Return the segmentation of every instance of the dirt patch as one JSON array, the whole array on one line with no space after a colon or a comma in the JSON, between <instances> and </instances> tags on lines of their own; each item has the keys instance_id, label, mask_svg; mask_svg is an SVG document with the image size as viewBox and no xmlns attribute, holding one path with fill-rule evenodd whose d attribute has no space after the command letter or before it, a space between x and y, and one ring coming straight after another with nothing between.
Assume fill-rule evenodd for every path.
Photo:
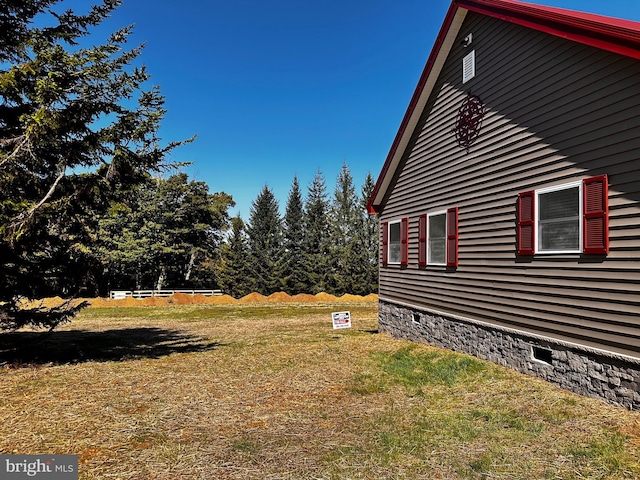
<instances>
[{"instance_id":1,"label":"dirt patch","mask_svg":"<svg viewBox=\"0 0 640 480\"><path fill-rule=\"evenodd\" d=\"M239 301L242 303L254 303L265 302L267 298L263 295L256 292L254 292L242 297Z\"/></svg>"},{"instance_id":2,"label":"dirt patch","mask_svg":"<svg viewBox=\"0 0 640 480\"><path fill-rule=\"evenodd\" d=\"M347 302L353 302L362 301L362 297L360 296L349 294L345 294L342 296L337 298L338 301Z\"/></svg>"},{"instance_id":3,"label":"dirt patch","mask_svg":"<svg viewBox=\"0 0 640 480\"><path fill-rule=\"evenodd\" d=\"M205 297L205 299L204 303L209 304L227 304L236 303L240 300L235 299L235 298L225 294L226 295L220 295Z\"/></svg>"},{"instance_id":4,"label":"dirt patch","mask_svg":"<svg viewBox=\"0 0 640 480\"><path fill-rule=\"evenodd\" d=\"M302 294L297 294L292 296L291 299L292 302L303 303L315 302L318 300L317 299L314 295L301 293Z\"/></svg>"},{"instance_id":5,"label":"dirt patch","mask_svg":"<svg viewBox=\"0 0 640 480\"><path fill-rule=\"evenodd\" d=\"M195 305L210 304L217 305L239 303L280 303L347 302L351 303L360 302L376 302L378 298L377 294L371 294L364 296L346 294L339 297L323 292L314 295L308 294L297 294L292 296L284 292L277 292L267 296L254 292L239 299L226 295L207 296L200 294L193 295L179 292L167 297L150 297L139 299L129 297L122 299L97 298L91 299L79 299L78 301L86 300L94 308L119 307L147 307L177 305ZM41 300L26 302L25 307L43 306L49 308L58 306L68 301L59 297L54 297Z\"/></svg>"},{"instance_id":6,"label":"dirt patch","mask_svg":"<svg viewBox=\"0 0 640 480\"><path fill-rule=\"evenodd\" d=\"M170 302L179 305L186 305L193 304L195 295L188 294L184 293L177 292L172 295L173 296L167 297Z\"/></svg>"},{"instance_id":7,"label":"dirt patch","mask_svg":"<svg viewBox=\"0 0 640 480\"><path fill-rule=\"evenodd\" d=\"M88 300L90 304L90 306L98 308L113 306L111 301L107 299L103 298L96 298L94 299Z\"/></svg>"},{"instance_id":8,"label":"dirt patch","mask_svg":"<svg viewBox=\"0 0 640 480\"><path fill-rule=\"evenodd\" d=\"M328 302L334 302L337 300L337 296L331 295L325 292L321 292L315 295L317 301Z\"/></svg>"},{"instance_id":9,"label":"dirt patch","mask_svg":"<svg viewBox=\"0 0 640 480\"><path fill-rule=\"evenodd\" d=\"M292 301L292 297L288 294L285 292L276 292L268 296L266 300L269 302L290 302Z\"/></svg>"}]
</instances>

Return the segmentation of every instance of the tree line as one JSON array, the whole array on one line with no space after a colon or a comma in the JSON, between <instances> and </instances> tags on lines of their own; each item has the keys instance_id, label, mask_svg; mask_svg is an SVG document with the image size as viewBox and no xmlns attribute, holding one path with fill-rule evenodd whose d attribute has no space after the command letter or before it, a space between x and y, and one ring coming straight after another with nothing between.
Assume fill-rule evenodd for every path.
<instances>
[{"instance_id":1,"label":"tree line","mask_svg":"<svg viewBox=\"0 0 640 480\"><path fill-rule=\"evenodd\" d=\"M228 210L234 204L231 196L223 192L210 194L207 184L191 180L171 158L174 149L193 139L162 142L158 133L166 111L160 89L150 84L150 76L144 67L135 65L143 47L126 48L131 26L113 32L103 44L91 44L85 37L121 4L120 0L104 0L84 14L54 10L60 0L23 0L0 5L0 259L0 330L28 325L52 328L72 317L83 305L69 304L51 309L37 306L25 309L22 298L105 296L113 288L218 287L235 297L254 291L266 294L281 290L289 292L369 293L376 290L377 261L374 219L367 217L364 206L374 182L369 174L358 196L346 163L342 168L333 197L329 198L322 175L319 171L304 198L295 177L282 219L278 203L267 186L258 194L246 225L240 217L230 218Z\"/></svg>"},{"instance_id":2,"label":"tree line","mask_svg":"<svg viewBox=\"0 0 640 480\"><path fill-rule=\"evenodd\" d=\"M110 290L186 288L201 289L215 288L237 298L252 292L268 295L281 290L291 294L324 292L340 295L346 293L365 295L377 291L377 220L366 214L366 203L374 185L372 176L368 174L358 196L348 167L345 162L337 178L333 197L328 194L323 174L317 171L304 199L297 177L293 178L283 217L272 190L266 184L252 203L247 223L238 215L231 219L227 210L235 204L231 196L223 192L211 194L204 182L190 181L185 173L179 173L163 178L149 178L124 197L111 202L105 213L96 220L96 239L85 247L85 261L79 269L75 287L69 277L65 278L65 288L83 292L85 296L106 296Z\"/></svg>"},{"instance_id":3,"label":"tree line","mask_svg":"<svg viewBox=\"0 0 640 480\"><path fill-rule=\"evenodd\" d=\"M265 186L251 205L249 220L246 224L239 215L232 219L232 228L227 240L220 248L217 282L224 291L237 298L253 291L266 295L282 290L290 294L327 292L338 295L347 293L365 295L377 291L378 259L377 219L367 215L366 204L374 186L373 178L369 173L362 186L360 194L356 193L352 177L347 165L343 163L332 198L328 195L325 180L321 172L317 172L307 190L307 194L304 199L297 177L294 177L287 200L284 215L280 218L278 202L269 188Z\"/></svg>"}]
</instances>

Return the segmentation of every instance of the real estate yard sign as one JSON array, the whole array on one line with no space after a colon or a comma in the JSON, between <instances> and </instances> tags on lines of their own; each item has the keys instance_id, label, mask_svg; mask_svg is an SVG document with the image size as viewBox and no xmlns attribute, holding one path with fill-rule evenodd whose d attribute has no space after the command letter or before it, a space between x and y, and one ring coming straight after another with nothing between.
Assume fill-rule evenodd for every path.
<instances>
[{"instance_id":1,"label":"real estate yard sign","mask_svg":"<svg viewBox=\"0 0 640 480\"><path fill-rule=\"evenodd\" d=\"M350 312L348 311L346 312L332 312L333 329L351 328Z\"/></svg>"}]
</instances>

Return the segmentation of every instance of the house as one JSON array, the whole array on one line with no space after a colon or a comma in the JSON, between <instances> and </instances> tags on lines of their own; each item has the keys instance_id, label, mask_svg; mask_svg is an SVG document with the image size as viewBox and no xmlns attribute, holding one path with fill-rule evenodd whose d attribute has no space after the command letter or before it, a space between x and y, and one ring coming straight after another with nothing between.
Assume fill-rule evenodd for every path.
<instances>
[{"instance_id":1,"label":"house","mask_svg":"<svg viewBox=\"0 0 640 480\"><path fill-rule=\"evenodd\" d=\"M510 0L453 0L369 201L369 211L380 216L379 326L382 332L474 355L541 378L573 391L633 409L640 408L640 23Z\"/></svg>"}]
</instances>

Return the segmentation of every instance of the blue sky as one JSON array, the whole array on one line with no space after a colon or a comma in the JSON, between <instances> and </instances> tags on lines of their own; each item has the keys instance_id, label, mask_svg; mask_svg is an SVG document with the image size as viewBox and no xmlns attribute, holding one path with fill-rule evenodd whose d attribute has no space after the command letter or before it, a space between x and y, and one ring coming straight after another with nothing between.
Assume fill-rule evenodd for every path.
<instances>
[{"instance_id":1,"label":"blue sky","mask_svg":"<svg viewBox=\"0 0 640 480\"><path fill-rule=\"evenodd\" d=\"M446 0L329 0L311 2L303 0L127 0L100 29L94 43L101 43L106 33L129 24L136 25L129 44L146 43L141 59L152 75L152 84L161 86L168 111L160 133L165 141L185 139L197 133L196 141L174 151L174 160L194 162L185 170L192 179L206 182L211 192L225 191L237 202L229 214L249 218L250 206L264 185L271 188L283 212L294 176L298 177L304 196L317 170L325 176L328 194L333 195L335 180L344 162L350 168L358 192L368 172L377 178L450 3ZM542 0L537 3L640 21L639 0ZM63 5L82 11L92 3L85 0L67 0Z\"/></svg>"}]
</instances>

